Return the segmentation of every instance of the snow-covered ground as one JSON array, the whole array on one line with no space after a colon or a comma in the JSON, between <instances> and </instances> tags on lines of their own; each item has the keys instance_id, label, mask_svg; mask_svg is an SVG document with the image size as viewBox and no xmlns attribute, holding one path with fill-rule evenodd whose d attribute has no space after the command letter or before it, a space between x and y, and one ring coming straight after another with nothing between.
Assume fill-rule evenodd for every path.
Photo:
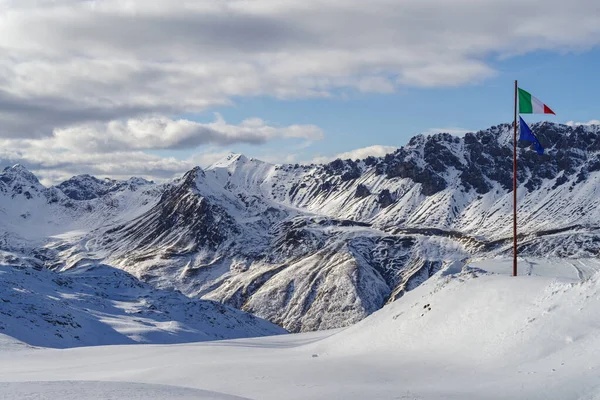
<instances>
[{"instance_id":1,"label":"snow-covered ground","mask_svg":"<svg viewBox=\"0 0 600 400\"><path fill-rule=\"evenodd\" d=\"M0 264L0 332L35 346L65 348L85 346L145 343L161 344L250 337L287 333L284 329L246 313L214 302L189 298L178 292L157 289L120 270L104 265L81 268L59 274L48 270L4 265ZM0 251L0 261L6 254Z\"/></svg>"},{"instance_id":2,"label":"snow-covered ground","mask_svg":"<svg viewBox=\"0 0 600 400\"><path fill-rule=\"evenodd\" d=\"M520 262L524 275L515 278L510 276L511 260L476 261L461 270L452 264L400 299L349 328L303 334L190 344L106 346L62 350L29 348L6 337L0 339L0 398L125 399L412 399L569 399L600 400L600 276L596 260L581 260L582 264L573 266L573 261L530 259Z\"/></svg>"}]
</instances>

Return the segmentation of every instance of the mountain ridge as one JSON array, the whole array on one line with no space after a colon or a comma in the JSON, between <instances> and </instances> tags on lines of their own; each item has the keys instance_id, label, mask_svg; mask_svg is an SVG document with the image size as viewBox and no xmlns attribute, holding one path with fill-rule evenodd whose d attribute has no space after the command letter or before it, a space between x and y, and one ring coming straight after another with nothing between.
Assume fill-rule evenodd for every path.
<instances>
[{"instance_id":1,"label":"mountain ridge","mask_svg":"<svg viewBox=\"0 0 600 400\"><path fill-rule=\"evenodd\" d=\"M335 160L326 164L270 164L235 153L205 169L196 167L169 184L121 185L118 190L85 200L64 199L59 188L50 188L58 193L57 210L70 202L76 207L67 214L76 221L102 219L78 236L50 240L44 247L52 270L65 271L101 262L121 269L161 288L180 290L187 295L221 302L273 321L293 332L348 326L416 287L445 266L477 257L508 256L511 250L512 208L512 126L506 123L459 137L444 133L414 136L405 146L383 157L368 157L362 160ZM541 157L520 142L518 176L520 253L533 256L594 257L600 253L600 233L596 224L600 217L600 140L597 127L575 127L544 122L531 125L547 152ZM78 221L70 227L83 227Z\"/></svg>"}]
</instances>

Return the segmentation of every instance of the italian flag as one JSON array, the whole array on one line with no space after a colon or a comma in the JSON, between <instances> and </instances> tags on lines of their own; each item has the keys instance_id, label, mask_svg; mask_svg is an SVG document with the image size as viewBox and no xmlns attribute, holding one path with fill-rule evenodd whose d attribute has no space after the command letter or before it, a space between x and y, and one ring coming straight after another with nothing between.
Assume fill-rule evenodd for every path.
<instances>
[{"instance_id":1,"label":"italian flag","mask_svg":"<svg viewBox=\"0 0 600 400\"><path fill-rule=\"evenodd\" d=\"M543 103L538 99L533 96L528 92L518 87L519 109L519 114L555 114L547 105Z\"/></svg>"}]
</instances>

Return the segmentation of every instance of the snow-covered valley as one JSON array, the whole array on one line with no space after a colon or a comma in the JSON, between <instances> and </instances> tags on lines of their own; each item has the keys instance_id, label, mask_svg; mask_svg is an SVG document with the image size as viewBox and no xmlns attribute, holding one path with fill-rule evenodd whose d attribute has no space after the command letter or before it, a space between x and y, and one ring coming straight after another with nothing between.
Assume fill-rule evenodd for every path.
<instances>
[{"instance_id":1,"label":"snow-covered valley","mask_svg":"<svg viewBox=\"0 0 600 400\"><path fill-rule=\"evenodd\" d=\"M85 346L145 343L176 343L282 334L285 330L268 322L219 303L189 298L178 292L155 289L124 272L111 267L101 265L94 267L77 269L59 274L51 271L0 265L0 333L8 335L34 346L65 348Z\"/></svg>"},{"instance_id":2,"label":"snow-covered valley","mask_svg":"<svg viewBox=\"0 0 600 400\"><path fill-rule=\"evenodd\" d=\"M598 260L580 260L579 268L589 272L581 281L573 264L547 258L522 260L523 265L532 265L528 275L513 278L503 271L510 269L510 260L477 261L464 267L449 266L400 299L349 328L326 331L261 338L162 346L154 345L103 346L62 350L31 348L4 337L0 345L0 398L125 399L366 399L533 399L556 400L571 399L592 400L600 398L600 275L593 272L598 268Z\"/></svg>"}]
</instances>

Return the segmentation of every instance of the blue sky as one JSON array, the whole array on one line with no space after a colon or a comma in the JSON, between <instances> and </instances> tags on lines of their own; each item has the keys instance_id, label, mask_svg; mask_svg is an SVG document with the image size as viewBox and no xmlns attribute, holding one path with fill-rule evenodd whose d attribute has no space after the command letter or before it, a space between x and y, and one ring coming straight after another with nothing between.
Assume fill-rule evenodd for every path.
<instances>
[{"instance_id":1,"label":"blue sky","mask_svg":"<svg viewBox=\"0 0 600 400\"><path fill-rule=\"evenodd\" d=\"M526 120L532 122L546 120L561 123L572 121L583 122L600 119L599 93L600 49L591 49L586 51L561 53L551 52L538 52L504 59L488 60L497 71L497 75L482 82L445 88L405 88L393 94L364 94L356 92L324 99L280 100L271 97L249 98L237 98L233 106L221 107L188 118L207 123L213 119L212 111L219 112L229 123L237 123L250 116L259 115L270 123L285 125L294 124L314 124L322 128L325 135L322 140L316 141L306 148L300 148L303 140L277 142L259 146L245 145L231 146L231 150L259 157L282 150L288 154L296 154L299 161L311 160L314 155L330 156L373 145L402 146L414 135L442 128L454 129L477 130L513 120L514 79L519 79L519 86L527 90L554 109L557 115L527 115ZM182 157L189 156L194 150L164 153Z\"/></svg>"},{"instance_id":2,"label":"blue sky","mask_svg":"<svg viewBox=\"0 0 600 400\"><path fill-rule=\"evenodd\" d=\"M0 61L0 167L20 163L35 172L47 185L84 173L121 179L135 175L156 180L170 180L197 165L204 167L234 151L271 162L327 162L338 156L351 157L380 156L406 143L415 134L440 130L480 130L512 119L513 80L557 111L556 122L597 120L600 59L600 3L596 0L354 0L228 0L191 2L184 0L58 0L0 0L0 51L4 56ZM528 122L540 119L528 115Z\"/></svg>"}]
</instances>

